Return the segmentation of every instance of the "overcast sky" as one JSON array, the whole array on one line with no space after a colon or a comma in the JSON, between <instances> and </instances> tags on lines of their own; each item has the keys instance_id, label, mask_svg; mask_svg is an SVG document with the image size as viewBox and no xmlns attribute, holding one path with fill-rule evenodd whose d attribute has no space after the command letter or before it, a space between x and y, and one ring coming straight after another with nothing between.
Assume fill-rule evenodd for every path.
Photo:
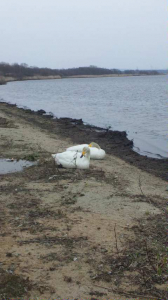
<instances>
[{"instance_id":1,"label":"overcast sky","mask_svg":"<svg viewBox=\"0 0 168 300\"><path fill-rule=\"evenodd\" d=\"M26 63L32 66L58 68L65 68L94 65L108 68L133 69L137 68L142 69L158 69L167 68L168 52L168 30L167 21L168 17L167 0L0 0L0 61L12 63Z\"/></svg>"}]
</instances>

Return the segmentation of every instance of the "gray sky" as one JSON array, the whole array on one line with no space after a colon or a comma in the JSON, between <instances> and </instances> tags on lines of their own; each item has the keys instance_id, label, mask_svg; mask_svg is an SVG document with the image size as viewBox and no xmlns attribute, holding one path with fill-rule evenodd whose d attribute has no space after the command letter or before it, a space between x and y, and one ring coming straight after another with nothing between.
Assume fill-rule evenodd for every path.
<instances>
[{"instance_id":1,"label":"gray sky","mask_svg":"<svg viewBox=\"0 0 168 300\"><path fill-rule=\"evenodd\" d=\"M102 67L127 69L130 68L134 69L167 68L168 50L168 36L167 19L168 15L167 0L0 0L0 61L12 63L26 63L32 66L58 68L64 68L95 65Z\"/></svg>"}]
</instances>

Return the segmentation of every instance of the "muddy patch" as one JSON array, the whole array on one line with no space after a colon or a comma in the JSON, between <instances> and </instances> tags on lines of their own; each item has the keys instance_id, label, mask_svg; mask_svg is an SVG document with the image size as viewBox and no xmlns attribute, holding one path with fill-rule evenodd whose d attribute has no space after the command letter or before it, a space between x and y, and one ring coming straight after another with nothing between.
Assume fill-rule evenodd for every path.
<instances>
[{"instance_id":1,"label":"muddy patch","mask_svg":"<svg viewBox=\"0 0 168 300\"><path fill-rule=\"evenodd\" d=\"M0 128L15 128L16 127L14 123L11 121L5 118L0 117Z\"/></svg>"},{"instance_id":2,"label":"muddy patch","mask_svg":"<svg viewBox=\"0 0 168 300\"><path fill-rule=\"evenodd\" d=\"M0 269L0 298L4 300L10 299L13 298L23 297L25 295L31 290L32 286L31 281L30 283L29 278L25 279L20 276L13 274L7 272L2 269Z\"/></svg>"}]
</instances>

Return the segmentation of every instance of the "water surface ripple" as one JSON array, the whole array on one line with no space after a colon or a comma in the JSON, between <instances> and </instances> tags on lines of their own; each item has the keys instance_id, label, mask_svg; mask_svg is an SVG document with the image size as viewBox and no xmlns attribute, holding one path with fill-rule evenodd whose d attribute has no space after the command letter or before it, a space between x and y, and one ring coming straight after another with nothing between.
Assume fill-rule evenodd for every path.
<instances>
[{"instance_id":1,"label":"water surface ripple","mask_svg":"<svg viewBox=\"0 0 168 300\"><path fill-rule=\"evenodd\" d=\"M142 77L121 77L99 78L79 78L56 80L12 82L6 85L0 86L0 98L7 102L15 103L20 107L27 107L34 110L43 109L48 112L52 112L57 117L63 117L82 118L84 122L106 128L110 126L113 130L126 131L129 139L134 139L134 149L143 155L147 155L153 157L167 157L167 76L144 76Z\"/></svg>"}]
</instances>

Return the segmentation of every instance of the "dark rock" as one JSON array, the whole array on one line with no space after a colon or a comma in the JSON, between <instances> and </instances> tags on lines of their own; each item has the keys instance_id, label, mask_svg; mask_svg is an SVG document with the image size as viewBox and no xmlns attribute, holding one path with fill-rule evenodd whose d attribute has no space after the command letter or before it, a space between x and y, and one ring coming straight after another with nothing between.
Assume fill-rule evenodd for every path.
<instances>
[{"instance_id":1,"label":"dark rock","mask_svg":"<svg viewBox=\"0 0 168 300\"><path fill-rule=\"evenodd\" d=\"M76 125L83 125L83 123L82 119L74 119L66 117L58 119L66 123L72 123Z\"/></svg>"},{"instance_id":2,"label":"dark rock","mask_svg":"<svg viewBox=\"0 0 168 300\"><path fill-rule=\"evenodd\" d=\"M12 257L12 253L8 252L6 253L6 257Z\"/></svg>"},{"instance_id":3,"label":"dark rock","mask_svg":"<svg viewBox=\"0 0 168 300\"><path fill-rule=\"evenodd\" d=\"M42 109L41 109L36 112L38 115L42 115L47 113Z\"/></svg>"},{"instance_id":4,"label":"dark rock","mask_svg":"<svg viewBox=\"0 0 168 300\"><path fill-rule=\"evenodd\" d=\"M44 117L50 119L54 118L53 117L52 113L51 115L49 114L45 114Z\"/></svg>"},{"instance_id":5,"label":"dark rock","mask_svg":"<svg viewBox=\"0 0 168 300\"><path fill-rule=\"evenodd\" d=\"M73 123L77 125L82 125L83 123L82 119L73 119L72 118L71 123Z\"/></svg>"},{"instance_id":6,"label":"dark rock","mask_svg":"<svg viewBox=\"0 0 168 300\"><path fill-rule=\"evenodd\" d=\"M30 109L25 109L24 111L27 113L33 113L35 112Z\"/></svg>"}]
</instances>

